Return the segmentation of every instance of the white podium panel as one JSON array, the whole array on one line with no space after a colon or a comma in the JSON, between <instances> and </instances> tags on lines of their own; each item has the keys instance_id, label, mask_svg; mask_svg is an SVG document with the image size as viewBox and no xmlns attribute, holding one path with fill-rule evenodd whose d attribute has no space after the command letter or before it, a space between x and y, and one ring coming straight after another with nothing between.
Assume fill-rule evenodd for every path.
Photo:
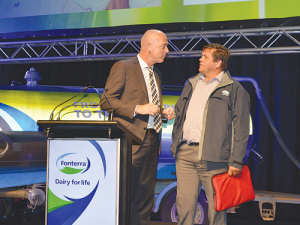
<instances>
[{"instance_id":1,"label":"white podium panel","mask_svg":"<svg viewBox=\"0 0 300 225\"><path fill-rule=\"evenodd\" d=\"M71 224L79 225L92 224L118 225L119 191L119 176L120 154L120 139L54 139L49 141L49 145L47 179L47 209L46 224L50 225Z\"/></svg>"}]
</instances>

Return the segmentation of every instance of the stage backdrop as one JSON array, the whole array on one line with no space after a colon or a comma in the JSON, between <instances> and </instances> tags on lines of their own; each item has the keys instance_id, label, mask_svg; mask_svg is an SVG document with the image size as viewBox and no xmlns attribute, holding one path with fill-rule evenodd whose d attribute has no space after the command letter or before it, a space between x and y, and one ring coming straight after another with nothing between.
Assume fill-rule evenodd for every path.
<instances>
[{"instance_id":1,"label":"stage backdrop","mask_svg":"<svg viewBox=\"0 0 300 225\"><path fill-rule=\"evenodd\" d=\"M278 18L296 17L300 16L299 5L299 0L197 0L50 0L1 0L0 15L0 33L23 32L50 30L73 29L95 28L145 24L161 24L174 23L226 21Z\"/></svg>"},{"instance_id":2,"label":"stage backdrop","mask_svg":"<svg viewBox=\"0 0 300 225\"><path fill-rule=\"evenodd\" d=\"M244 76L256 79L261 90L276 126L284 141L295 157L300 159L300 65L300 54L288 54L283 55L243 56L232 56L229 61L229 70L232 76ZM255 190L262 190L293 193L300 194L300 170L292 162L284 152L278 143L263 112L262 108L257 98L256 93L252 85L248 84L243 84L251 96L251 114L253 117L253 134L254 138L253 143L254 149L263 156L264 161L259 163L250 158L247 163L250 167L252 174L254 186ZM39 84L44 85L94 86L103 88L114 61L100 61L96 62L44 63L30 65L26 64L14 65L0 65L0 85L10 85L13 79L25 84L24 76L26 71L33 65L40 73L42 78ZM163 85L184 85L186 79L197 74L199 63L198 58L184 58L180 59L167 59L163 64L157 64L157 67L163 72Z\"/></svg>"}]
</instances>

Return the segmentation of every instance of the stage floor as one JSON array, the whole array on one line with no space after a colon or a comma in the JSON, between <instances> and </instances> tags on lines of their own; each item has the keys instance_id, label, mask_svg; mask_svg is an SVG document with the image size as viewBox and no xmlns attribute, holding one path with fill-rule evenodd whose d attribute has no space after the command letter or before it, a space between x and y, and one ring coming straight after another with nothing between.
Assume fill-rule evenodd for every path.
<instances>
[{"instance_id":1,"label":"stage floor","mask_svg":"<svg viewBox=\"0 0 300 225\"><path fill-rule=\"evenodd\" d=\"M234 214L230 213L228 215L228 225L283 225L300 225L300 205L282 204L277 204L275 221L263 221L260 217L257 202L250 202L244 204L241 208L236 211L239 212ZM32 212L29 210L25 213L24 211L13 214L8 216L8 220L4 221L4 218L0 218L0 224L7 225L45 225L44 208L40 208ZM177 223L166 222L160 221L159 215L153 213L151 217L151 221L150 225L174 225ZM99 225L105 225L100 223L99 223Z\"/></svg>"},{"instance_id":2,"label":"stage floor","mask_svg":"<svg viewBox=\"0 0 300 225\"><path fill-rule=\"evenodd\" d=\"M236 218L229 216L228 219L228 225L254 225L252 224L259 225L300 225L299 221L291 222L293 221L274 221L270 222L261 220L256 220ZM45 224L43 215L42 217L37 217L22 219L23 220L17 219L13 220L9 222L0 223L0 224L7 225L43 225ZM151 220L150 225L175 225L176 223L157 221L152 221ZM99 223L99 225L103 225L101 224Z\"/></svg>"}]
</instances>

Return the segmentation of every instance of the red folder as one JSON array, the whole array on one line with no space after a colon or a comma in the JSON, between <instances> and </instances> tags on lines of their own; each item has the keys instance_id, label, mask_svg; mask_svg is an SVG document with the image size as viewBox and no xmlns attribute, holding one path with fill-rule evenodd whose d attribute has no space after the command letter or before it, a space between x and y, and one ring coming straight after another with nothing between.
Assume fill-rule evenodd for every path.
<instances>
[{"instance_id":1,"label":"red folder","mask_svg":"<svg viewBox=\"0 0 300 225\"><path fill-rule=\"evenodd\" d=\"M215 191L215 197L214 195L215 205L215 211L222 211L229 208L236 206L248 201L255 199L255 195L250 174L249 168L244 164L241 174L236 177L228 175L228 172L220 174L213 176L212 180Z\"/></svg>"}]
</instances>

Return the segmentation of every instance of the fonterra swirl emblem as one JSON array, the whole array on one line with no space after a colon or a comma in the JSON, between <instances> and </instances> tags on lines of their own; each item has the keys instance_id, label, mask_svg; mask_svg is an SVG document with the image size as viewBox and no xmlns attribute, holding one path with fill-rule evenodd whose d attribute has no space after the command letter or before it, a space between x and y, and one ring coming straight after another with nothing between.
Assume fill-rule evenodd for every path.
<instances>
[{"instance_id":1,"label":"fonterra swirl emblem","mask_svg":"<svg viewBox=\"0 0 300 225\"><path fill-rule=\"evenodd\" d=\"M75 153L68 153L61 156L57 159L56 164L57 167L62 173L67 174L80 174L84 173L89 170L90 166L90 161L87 157L83 157L82 155Z\"/></svg>"}]
</instances>

